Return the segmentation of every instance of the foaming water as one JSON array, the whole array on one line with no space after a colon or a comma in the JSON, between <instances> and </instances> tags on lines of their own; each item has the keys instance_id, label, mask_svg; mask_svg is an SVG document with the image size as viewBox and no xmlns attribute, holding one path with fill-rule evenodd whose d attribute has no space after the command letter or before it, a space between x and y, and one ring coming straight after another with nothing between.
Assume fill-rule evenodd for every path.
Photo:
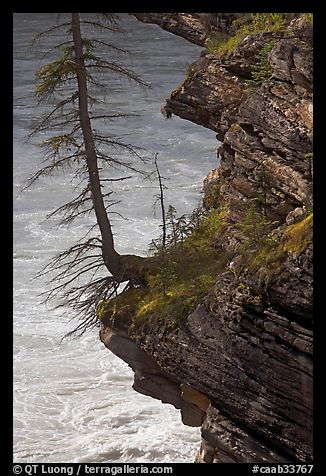
<instances>
[{"instance_id":1,"label":"foaming water","mask_svg":"<svg viewBox=\"0 0 326 476\"><path fill-rule=\"evenodd\" d=\"M101 343L96 329L76 340L60 340L76 324L67 308L62 315L41 303L40 293L45 290L45 278L35 279L35 275L53 255L70 246L84 235L93 219L85 218L69 228L58 227L55 220L45 220L47 214L71 197L72 173L43 178L26 192L21 191L28 177L39 168L42 158L37 146L23 141L39 111L35 109L33 76L40 64L36 53L27 47L33 35L52 24L56 14L14 14L14 460L18 462L192 462L199 445L200 430L182 425L179 412L172 407L132 391L133 373L127 365L108 351ZM145 25L123 14L122 21L130 33L115 42L134 51L133 67L153 88L145 93L122 83L113 83L109 100L110 108L125 112L134 112L139 115L110 125L110 131L126 142L145 148L149 156L158 153L162 175L167 178L166 202L174 205L180 213L190 212L199 204L202 181L209 170L216 167L216 141L214 133L177 118L166 120L159 112L160 104L182 80L188 66L200 54L200 48L150 25ZM117 250L122 253L146 254L150 241L159 234L160 217L152 210L158 187L135 176L131 181L121 182L117 188L120 205L116 208L127 220L113 216Z\"/></svg>"}]
</instances>

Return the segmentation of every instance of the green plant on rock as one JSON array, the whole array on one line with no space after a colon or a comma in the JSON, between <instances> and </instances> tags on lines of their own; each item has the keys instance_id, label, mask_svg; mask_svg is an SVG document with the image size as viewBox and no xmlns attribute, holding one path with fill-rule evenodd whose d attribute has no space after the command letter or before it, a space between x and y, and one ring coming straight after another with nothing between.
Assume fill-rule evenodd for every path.
<instances>
[{"instance_id":1,"label":"green plant on rock","mask_svg":"<svg viewBox=\"0 0 326 476\"><path fill-rule=\"evenodd\" d=\"M271 77L272 73L272 68L268 60L268 55L273 48L275 44L275 39L265 44L260 50L256 56L257 62L253 67L252 65L251 74L252 79L247 81L247 85L252 92L254 92L260 87L263 82Z\"/></svg>"},{"instance_id":2,"label":"green plant on rock","mask_svg":"<svg viewBox=\"0 0 326 476\"><path fill-rule=\"evenodd\" d=\"M184 80L183 84L187 84L197 75L199 71L197 66L196 63L197 62L194 62L188 67L185 80Z\"/></svg>"},{"instance_id":3,"label":"green plant on rock","mask_svg":"<svg viewBox=\"0 0 326 476\"><path fill-rule=\"evenodd\" d=\"M238 35L230 37L226 35L213 36L207 40L206 47L210 54L222 53L226 53L234 51L240 42L246 35L238 34Z\"/></svg>"},{"instance_id":4,"label":"green plant on rock","mask_svg":"<svg viewBox=\"0 0 326 476\"><path fill-rule=\"evenodd\" d=\"M309 13L305 12L307 13L302 13L302 18L304 19L305 23L309 24L307 25L312 25L313 23L313 13Z\"/></svg>"},{"instance_id":5,"label":"green plant on rock","mask_svg":"<svg viewBox=\"0 0 326 476\"><path fill-rule=\"evenodd\" d=\"M240 248L242 252L251 250L255 252L257 249L261 248L262 244L271 240L270 232L277 222L269 220L260 208L259 199L253 198L250 203L245 212L244 218L240 222L236 224L236 228L239 230L243 237L243 243Z\"/></svg>"},{"instance_id":6,"label":"green plant on rock","mask_svg":"<svg viewBox=\"0 0 326 476\"><path fill-rule=\"evenodd\" d=\"M153 329L159 332L168 332L173 329L194 310L216 281L217 275L225 269L226 257L216 251L215 242L217 235L222 232L225 225L225 208L206 212L197 210L186 220L185 216L177 218L173 207L169 207L167 225L166 245L163 249L162 242L156 240L152 247L155 252L151 259L147 276L148 287L129 290L115 298L103 302L98 311L98 315L102 322L106 320L114 321L121 320L128 325L132 334L136 336L140 329L149 325Z\"/></svg>"},{"instance_id":7,"label":"green plant on rock","mask_svg":"<svg viewBox=\"0 0 326 476\"><path fill-rule=\"evenodd\" d=\"M307 246L312 240L313 228L312 230L313 220L313 213L311 213L300 221L291 225L286 228L283 243L283 250L288 252L295 253L301 253Z\"/></svg>"},{"instance_id":8,"label":"green plant on rock","mask_svg":"<svg viewBox=\"0 0 326 476\"><path fill-rule=\"evenodd\" d=\"M193 216L188 219L186 213L179 217L176 216L176 209L171 205L169 205L166 215L167 228L168 232L167 234L168 246L173 246L180 242L183 242L185 238L191 234L193 227L194 229Z\"/></svg>"},{"instance_id":9,"label":"green plant on rock","mask_svg":"<svg viewBox=\"0 0 326 476\"><path fill-rule=\"evenodd\" d=\"M292 15L287 13L257 13L252 15L251 20L251 24L255 33L257 32L272 31L279 31L285 28L287 21L291 19Z\"/></svg>"},{"instance_id":10,"label":"green plant on rock","mask_svg":"<svg viewBox=\"0 0 326 476\"><path fill-rule=\"evenodd\" d=\"M175 329L196 307L214 284L216 280L216 273L207 272L199 275L194 275L188 279L178 280L164 293L154 289L137 305L136 313L130 328L131 333L136 333L140 327L149 325L151 329L169 331Z\"/></svg>"},{"instance_id":11,"label":"green plant on rock","mask_svg":"<svg viewBox=\"0 0 326 476\"><path fill-rule=\"evenodd\" d=\"M203 204L204 208L208 210L213 209L217 209L223 206L224 199L222 195L221 194L221 188L225 181L223 178L218 178L220 179L216 182L209 184L205 187L205 191L203 199Z\"/></svg>"},{"instance_id":12,"label":"green plant on rock","mask_svg":"<svg viewBox=\"0 0 326 476\"><path fill-rule=\"evenodd\" d=\"M271 282L280 282L288 277L288 273L286 263L290 255L299 255L304 251L312 240L313 232L312 228L313 220L313 214L311 213L295 224L275 229L271 232L267 232L261 236L260 242L255 250L248 248L244 250L241 268L243 272L255 273L259 278L261 284L266 291Z\"/></svg>"},{"instance_id":13,"label":"green plant on rock","mask_svg":"<svg viewBox=\"0 0 326 476\"><path fill-rule=\"evenodd\" d=\"M242 294L246 296L250 296L250 290L249 286L245 283L241 281L240 281L238 285L238 291Z\"/></svg>"},{"instance_id":14,"label":"green plant on rock","mask_svg":"<svg viewBox=\"0 0 326 476\"><path fill-rule=\"evenodd\" d=\"M288 23L291 18L291 14L285 13L249 13L233 21L232 25L234 29L234 34L230 36L225 35L213 36L209 38L206 45L208 52L213 54L220 53L232 53L244 39L249 35L258 35L264 32L284 32Z\"/></svg>"}]
</instances>

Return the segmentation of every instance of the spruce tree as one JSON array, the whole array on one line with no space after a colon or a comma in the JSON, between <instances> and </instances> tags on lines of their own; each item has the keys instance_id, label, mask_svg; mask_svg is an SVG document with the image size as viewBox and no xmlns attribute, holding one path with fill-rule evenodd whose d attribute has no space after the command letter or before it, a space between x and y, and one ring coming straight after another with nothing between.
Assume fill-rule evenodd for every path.
<instances>
[{"instance_id":1,"label":"spruce tree","mask_svg":"<svg viewBox=\"0 0 326 476\"><path fill-rule=\"evenodd\" d=\"M35 93L40 102L52 103L52 109L42 117L34 127L30 135L32 137L40 133L51 134L41 144L47 163L30 178L28 186L44 175L72 167L84 178L83 189L74 199L62 205L49 215L61 215L61 224L69 224L80 216L94 212L98 233L79 242L55 256L40 274L51 274L45 301L55 296L61 297L57 307L69 305L78 312L80 323L74 332L81 333L96 324L96 307L101 300L115 294L123 282L125 287L146 285L146 259L136 255L121 255L116 251L108 209L112 204L112 191L103 191L111 181L124 180L131 177L106 178L101 176L102 170L110 171L110 167L120 168L135 172L140 171L133 161L116 158L112 153L116 148L121 149L136 159L144 160L135 148L100 132L94 125L97 121L110 120L123 115L107 111L103 114L96 114L96 100L90 89L106 90L105 82L98 80L103 76L103 72L119 75L142 86L147 86L143 80L131 70L97 52L98 47L123 54L126 51L98 37L90 38L83 35L82 30L95 29L103 33L122 32L116 15L109 13L90 14L70 13L64 15L65 20L37 36L41 39L46 34L55 32L60 29L65 31L66 40L50 49L59 53L57 57L39 69L36 74L37 83ZM86 283L80 284L80 278L104 267L107 271L104 276L89 278Z\"/></svg>"}]
</instances>

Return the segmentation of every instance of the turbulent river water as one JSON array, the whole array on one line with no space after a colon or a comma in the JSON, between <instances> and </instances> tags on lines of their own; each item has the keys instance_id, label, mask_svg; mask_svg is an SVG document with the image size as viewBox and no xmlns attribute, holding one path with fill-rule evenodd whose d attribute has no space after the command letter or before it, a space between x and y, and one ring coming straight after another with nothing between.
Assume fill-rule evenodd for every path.
<instances>
[{"instance_id":1,"label":"turbulent river water","mask_svg":"<svg viewBox=\"0 0 326 476\"><path fill-rule=\"evenodd\" d=\"M45 288L45 278L33 279L52 256L80 239L92 222L93 217L86 217L67 228L57 225L56 220L45 220L47 214L72 196L71 173L43 178L27 191L22 190L27 178L40 167L42 157L40 148L33 142L26 142L25 138L44 106L37 108L33 95L35 70L43 63L40 52L54 41L61 41L61 31L34 50L29 47L34 35L50 26L58 19L55 13L19 13L14 15L14 304L14 462L192 462L200 440L200 429L182 426L179 410L132 391L132 373L128 366L108 351L99 340L96 329L75 340L60 340L75 324L68 308L62 314L41 303L39 295ZM110 133L128 143L144 148L149 155L158 154L162 175L167 178L166 203L173 203L179 214L191 212L199 203L202 181L209 170L216 167L216 138L213 132L177 118L165 119L160 112L160 106L169 94L182 80L190 63L199 56L201 48L162 30L157 26L143 24L121 13L121 22L128 32L124 37L112 37L116 44L133 52L132 58L124 60L152 87L145 92L140 88L114 78L108 78L109 92L106 99L108 109L125 113L136 113L137 117L121 119L109 124ZM117 188L117 199L121 202L115 207L126 219L113 215L116 245L119 252L145 255L150 241L159 235L160 217L153 210L157 186L136 176L130 181L120 182Z\"/></svg>"}]
</instances>

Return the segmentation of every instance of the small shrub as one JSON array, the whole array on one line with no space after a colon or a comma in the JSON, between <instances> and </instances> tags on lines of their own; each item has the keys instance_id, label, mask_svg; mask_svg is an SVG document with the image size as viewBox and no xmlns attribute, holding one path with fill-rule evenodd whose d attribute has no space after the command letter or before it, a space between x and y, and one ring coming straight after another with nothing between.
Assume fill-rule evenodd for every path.
<instances>
[{"instance_id":1,"label":"small shrub","mask_svg":"<svg viewBox=\"0 0 326 476\"><path fill-rule=\"evenodd\" d=\"M243 236L244 241L241 247L241 251L258 250L256 249L261 248L262 244L271 239L269 235L270 231L278 222L274 222L270 221L260 209L259 204L257 206L257 199L251 199L251 204L247 208L243 220L234 226L240 231Z\"/></svg>"},{"instance_id":2,"label":"small shrub","mask_svg":"<svg viewBox=\"0 0 326 476\"><path fill-rule=\"evenodd\" d=\"M221 187L224 183L224 179L220 178L217 182L212 182L214 183L208 184L205 188L205 193L203 199L203 207L207 210L214 209L212 208L217 209L223 205L224 200L222 196L220 191Z\"/></svg>"},{"instance_id":3,"label":"small shrub","mask_svg":"<svg viewBox=\"0 0 326 476\"><path fill-rule=\"evenodd\" d=\"M289 14L283 13L257 13L252 15L251 19L252 19L251 25L255 33L258 33L266 31L279 31L285 28L287 20L290 19Z\"/></svg>"},{"instance_id":4,"label":"small shrub","mask_svg":"<svg viewBox=\"0 0 326 476\"><path fill-rule=\"evenodd\" d=\"M252 92L255 92L258 88L263 82L271 77L272 73L272 68L268 60L268 55L275 45L275 41L270 41L264 45L256 56L257 62L256 64L252 66L251 73L252 79L247 81L247 84Z\"/></svg>"}]
</instances>

